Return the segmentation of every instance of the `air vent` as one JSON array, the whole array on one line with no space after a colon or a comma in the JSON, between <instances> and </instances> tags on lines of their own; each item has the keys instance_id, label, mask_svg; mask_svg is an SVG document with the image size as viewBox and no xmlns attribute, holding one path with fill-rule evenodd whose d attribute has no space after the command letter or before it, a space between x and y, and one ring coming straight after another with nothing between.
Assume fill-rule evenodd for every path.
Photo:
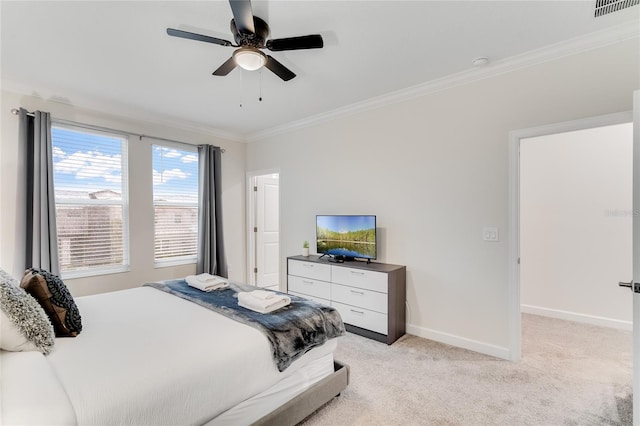
<instances>
[{"instance_id":1,"label":"air vent","mask_svg":"<svg viewBox=\"0 0 640 426\"><path fill-rule=\"evenodd\" d=\"M629 7L635 6L640 4L640 0L596 0L595 11L594 17L597 17L612 13Z\"/></svg>"}]
</instances>

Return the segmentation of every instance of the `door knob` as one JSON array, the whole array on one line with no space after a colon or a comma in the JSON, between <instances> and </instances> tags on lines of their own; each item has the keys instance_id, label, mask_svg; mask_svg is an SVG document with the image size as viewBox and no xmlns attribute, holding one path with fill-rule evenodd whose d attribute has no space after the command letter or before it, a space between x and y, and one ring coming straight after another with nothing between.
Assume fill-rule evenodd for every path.
<instances>
[{"instance_id":1,"label":"door knob","mask_svg":"<svg viewBox=\"0 0 640 426\"><path fill-rule=\"evenodd\" d=\"M630 282L619 282L619 286L624 287L630 288L633 292L638 293L640 293L640 282L634 282L633 280Z\"/></svg>"}]
</instances>

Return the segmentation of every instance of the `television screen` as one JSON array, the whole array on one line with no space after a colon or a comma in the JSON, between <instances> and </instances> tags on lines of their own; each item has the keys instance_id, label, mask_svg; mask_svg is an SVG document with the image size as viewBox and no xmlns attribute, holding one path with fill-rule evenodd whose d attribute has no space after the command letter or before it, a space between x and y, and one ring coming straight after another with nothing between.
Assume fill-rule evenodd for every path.
<instances>
[{"instance_id":1,"label":"television screen","mask_svg":"<svg viewBox=\"0 0 640 426\"><path fill-rule=\"evenodd\" d=\"M376 259L377 254L376 243L376 216L372 215L317 215L316 220L317 253L338 256L343 256L348 259L353 258Z\"/></svg>"}]
</instances>

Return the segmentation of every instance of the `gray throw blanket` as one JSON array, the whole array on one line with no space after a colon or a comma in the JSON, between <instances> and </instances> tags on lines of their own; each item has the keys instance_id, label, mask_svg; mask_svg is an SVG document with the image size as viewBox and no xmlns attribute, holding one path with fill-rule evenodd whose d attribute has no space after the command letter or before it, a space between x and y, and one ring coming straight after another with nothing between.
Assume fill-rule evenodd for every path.
<instances>
[{"instance_id":1,"label":"gray throw blanket","mask_svg":"<svg viewBox=\"0 0 640 426\"><path fill-rule=\"evenodd\" d=\"M256 328L266 335L271 344L273 357L279 371L283 371L295 360L314 347L322 345L329 339L343 335L346 331L340 315L334 308L292 295L288 295L291 299L291 303L287 306L267 314L263 314L238 306L237 292L257 290L256 288L245 284L231 283L228 288L206 292L188 286L184 279L148 283L144 284L193 302L246 325Z\"/></svg>"}]
</instances>

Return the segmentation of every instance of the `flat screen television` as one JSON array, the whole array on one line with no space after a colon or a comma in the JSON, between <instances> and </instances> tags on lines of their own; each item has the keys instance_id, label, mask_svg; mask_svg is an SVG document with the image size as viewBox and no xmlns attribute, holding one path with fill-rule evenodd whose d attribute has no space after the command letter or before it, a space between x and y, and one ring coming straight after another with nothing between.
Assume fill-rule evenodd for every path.
<instances>
[{"instance_id":1,"label":"flat screen television","mask_svg":"<svg viewBox=\"0 0 640 426\"><path fill-rule=\"evenodd\" d=\"M328 255L346 260L353 260L356 258L371 260L376 259L377 255L376 224L376 215L316 215L316 253L324 255Z\"/></svg>"}]
</instances>

